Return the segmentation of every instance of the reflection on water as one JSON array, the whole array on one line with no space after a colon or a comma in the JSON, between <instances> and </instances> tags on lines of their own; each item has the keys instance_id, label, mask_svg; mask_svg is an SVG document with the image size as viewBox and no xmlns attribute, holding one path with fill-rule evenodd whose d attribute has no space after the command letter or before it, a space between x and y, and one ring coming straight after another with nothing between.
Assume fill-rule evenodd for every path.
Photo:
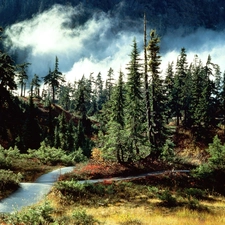
<instances>
[{"instance_id":1,"label":"reflection on water","mask_svg":"<svg viewBox=\"0 0 225 225\"><path fill-rule=\"evenodd\" d=\"M66 168L61 168L41 176L33 183L21 183L19 189L11 195L5 199L3 199L0 203L0 212L11 212L20 210L23 207L32 205L43 199L45 196L50 190L53 185L53 183L57 180L60 175L60 174L64 174L72 171L74 167L64 167Z\"/></svg>"}]
</instances>

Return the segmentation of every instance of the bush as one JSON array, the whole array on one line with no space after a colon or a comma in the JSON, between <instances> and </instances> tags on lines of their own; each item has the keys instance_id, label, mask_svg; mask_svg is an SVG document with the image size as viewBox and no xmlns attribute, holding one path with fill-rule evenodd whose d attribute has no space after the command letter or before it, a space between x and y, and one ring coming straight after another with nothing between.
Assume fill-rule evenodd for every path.
<instances>
[{"instance_id":1,"label":"bush","mask_svg":"<svg viewBox=\"0 0 225 225\"><path fill-rule=\"evenodd\" d=\"M217 135L216 135L213 140L213 143L211 144L209 144L209 148L206 150L209 152L210 156L208 162L209 163L211 167L218 169L224 169L225 167L225 145L222 145L220 140Z\"/></svg>"},{"instance_id":2,"label":"bush","mask_svg":"<svg viewBox=\"0 0 225 225\"><path fill-rule=\"evenodd\" d=\"M199 166L197 169L193 170L193 176L199 178L213 178L215 172L216 173L223 173L225 170L225 145L222 145L220 140L217 135L216 135L213 140L213 143L209 144L209 149L208 147L207 151L209 154L208 162L205 163Z\"/></svg>"},{"instance_id":3,"label":"bush","mask_svg":"<svg viewBox=\"0 0 225 225\"><path fill-rule=\"evenodd\" d=\"M204 163L206 164L203 164L199 166L194 170L192 170L192 173L193 177L200 178L206 178L211 177L211 176L213 172L212 168L208 165L210 164Z\"/></svg>"},{"instance_id":4,"label":"bush","mask_svg":"<svg viewBox=\"0 0 225 225\"><path fill-rule=\"evenodd\" d=\"M72 213L72 220L71 222L75 225L95 225L100 224L97 220L96 221L92 215L87 215L85 211L83 210L77 210Z\"/></svg>"},{"instance_id":5,"label":"bush","mask_svg":"<svg viewBox=\"0 0 225 225\"><path fill-rule=\"evenodd\" d=\"M193 210L200 209L200 205L199 201L195 198L192 198L188 200L188 205L187 203L188 208Z\"/></svg>"},{"instance_id":6,"label":"bush","mask_svg":"<svg viewBox=\"0 0 225 225\"><path fill-rule=\"evenodd\" d=\"M185 189L184 192L187 197L188 195L188 199L194 198L197 199L204 199L202 198L206 197L206 192L203 190L196 188L187 188L189 189Z\"/></svg>"},{"instance_id":7,"label":"bush","mask_svg":"<svg viewBox=\"0 0 225 225\"><path fill-rule=\"evenodd\" d=\"M7 169L11 168L14 160L17 160L23 157L22 156L20 153L20 152L16 146L14 148L10 147L8 150L3 148L0 144L0 168L2 169L6 169L7 167Z\"/></svg>"},{"instance_id":8,"label":"bush","mask_svg":"<svg viewBox=\"0 0 225 225\"><path fill-rule=\"evenodd\" d=\"M2 192L4 191L17 189L19 186L19 184L22 178L22 176L19 172L19 174L12 173L14 172L7 170L0 170L0 191Z\"/></svg>"},{"instance_id":9,"label":"bush","mask_svg":"<svg viewBox=\"0 0 225 225\"><path fill-rule=\"evenodd\" d=\"M8 224L21 224L32 225L49 224L54 221L51 215L52 212L53 214L53 209L48 202L45 202L43 205L35 207L28 208L27 210L21 212L17 212L13 214L10 214L5 217L4 222Z\"/></svg>"},{"instance_id":10,"label":"bush","mask_svg":"<svg viewBox=\"0 0 225 225\"><path fill-rule=\"evenodd\" d=\"M69 156L72 160L74 162L78 163L87 161L87 157L83 154L83 151L80 147L79 149L71 153Z\"/></svg>"},{"instance_id":11,"label":"bush","mask_svg":"<svg viewBox=\"0 0 225 225\"><path fill-rule=\"evenodd\" d=\"M162 201L163 205L170 206L175 206L177 205L177 201L175 197L173 197L169 190L166 190L164 191L158 195L158 198Z\"/></svg>"},{"instance_id":12,"label":"bush","mask_svg":"<svg viewBox=\"0 0 225 225\"><path fill-rule=\"evenodd\" d=\"M41 161L40 162L44 164L55 165L59 164L68 165L73 165L73 160L71 156L66 154L66 153L64 150L55 148L54 147L46 146L44 142L43 142L38 150L34 150L28 149L28 153L27 157L30 158L36 158Z\"/></svg>"},{"instance_id":13,"label":"bush","mask_svg":"<svg viewBox=\"0 0 225 225\"><path fill-rule=\"evenodd\" d=\"M174 150L175 144L169 139L167 139L162 149L161 158L164 160L162 161L172 162L174 161L175 155Z\"/></svg>"}]
</instances>

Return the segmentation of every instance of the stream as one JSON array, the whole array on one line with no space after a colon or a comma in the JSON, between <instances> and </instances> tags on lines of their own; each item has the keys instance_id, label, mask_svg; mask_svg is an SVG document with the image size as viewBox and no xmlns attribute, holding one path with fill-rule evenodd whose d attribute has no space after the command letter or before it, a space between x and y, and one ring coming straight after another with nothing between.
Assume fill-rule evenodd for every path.
<instances>
[{"instance_id":1,"label":"stream","mask_svg":"<svg viewBox=\"0 0 225 225\"><path fill-rule=\"evenodd\" d=\"M20 188L8 197L0 201L0 213L9 213L20 210L24 207L32 205L43 199L49 192L54 183L55 183L60 175L63 174L70 172L75 168L73 167L64 167L66 168L61 168L48 173L41 176L33 183L20 183Z\"/></svg>"},{"instance_id":2,"label":"stream","mask_svg":"<svg viewBox=\"0 0 225 225\"><path fill-rule=\"evenodd\" d=\"M73 167L65 167L53 171L48 173L41 176L33 183L20 183L20 188L15 192L8 197L0 201L0 213L10 213L21 210L23 207L30 206L42 200L50 191L53 185L57 180L60 175L70 172L75 168ZM187 170L177 170L171 171L161 171L151 172L135 176L121 177L108 178L98 179L79 181L80 183L89 182L94 183L106 181L110 181L129 180L150 176L161 175L167 173L187 173L191 171Z\"/></svg>"}]
</instances>

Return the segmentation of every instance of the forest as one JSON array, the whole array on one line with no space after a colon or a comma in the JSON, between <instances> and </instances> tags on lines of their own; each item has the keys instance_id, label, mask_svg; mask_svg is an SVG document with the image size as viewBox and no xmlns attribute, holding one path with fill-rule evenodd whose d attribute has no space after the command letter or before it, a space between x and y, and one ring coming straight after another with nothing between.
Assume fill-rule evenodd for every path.
<instances>
[{"instance_id":1,"label":"forest","mask_svg":"<svg viewBox=\"0 0 225 225\"><path fill-rule=\"evenodd\" d=\"M30 82L27 72L30 63L15 64L12 56L2 49L0 53L0 153L0 179L11 177L15 181L11 187L21 179L18 174L16 178L7 170L12 168L17 172L37 162L44 168L49 169L43 166L69 165L90 160L91 164L84 164L85 172L80 174L82 170L77 169L76 175L72 174L62 177L51 192L57 196L64 205L82 204L82 207L89 208L99 202L101 198L105 199L103 204L108 206L105 200L118 201L112 198L113 193L120 193L122 197L132 202L136 191L140 194L146 193L146 187L148 195L142 199L158 196L161 202L157 207L183 207L200 212L208 212L208 208L199 203L212 195L213 201L220 201L217 196L224 196L224 182L218 182L224 175L225 149L224 145L225 133L224 121L225 117L225 75L209 55L205 63L196 55L190 64L187 59L187 52L186 48L181 49L176 61L169 62L165 74L161 72L160 38L155 30L151 30L147 35L146 24L144 19L143 41L144 40L143 56L139 53L143 50L137 44L135 36L131 44L130 60L126 67L126 71L115 71L110 66L107 77L104 81L100 71L96 77L91 73L72 83L66 81L64 75L60 70L60 56L53 56L55 60L54 68L49 68L49 73L42 77L38 74L34 74ZM117 184L105 182L103 186L75 183L78 179L104 178L114 175L131 175L152 170L156 164L154 170L171 169L184 169L193 170L190 176L186 175L174 177L172 173L160 179L141 179L133 183ZM181 159L181 152L187 155L193 151L198 151L198 164L194 163L186 158ZM42 213L50 213L49 206L45 204ZM79 212L83 219L89 218L84 211ZM135 220L131 220L130 224L146 224ZM27 178L24 172L23 179L33 180L35 178ZM32 172L41 173L38 169L33 168ZM5 182L0 188L8 187ZM92 222L84 224L99 224ZM28 158L27 165L23 164ZM112 173L107 172L114 169Z\"/></svg>"},{"instance_id":2,"label":"forest","mask_svg":"<svg viewBox=\"0 0 225 225\"><path fill-rule=\"evenodd\" d=\"M100 71L95 79L92 72L88 77L84 76L79 80L73 83L67 82L60 70L60 60L55 55L55 67L49 69L49 73L44 77L34 74L32 80L28 82L27 68L32 65L28 62L16 65L7 52L1 51L1 115L0 120L1 126L0 135L1 145L6 148L17 146L23 154L29 149L38 149L43 141L48 146L62 149L69 153L76 151L80 148L87 157L91 157L91 150L95 147L100 149L104 157L120 162L134 161L149 156L155 159L161 157L166 146L173 149L174 136L170 134L169 124L174 124L177 128L181 127L191 132L194 143L200 142L207 145L213 138L219 129L222 140L224 140L223 124L225 113L225 104L224 100L225 90L225 76L220 70L220 66L214 63L209 54L206 64L202 63L201 59L196 55L192 62L188 64L186 49L182 48L176 62L169 62L165 74L161 74L160 67L161 62L160 47L160 39L155 30L151 30L148 43L145 33L145 47L144 56L142 60L135 38L131 46L130 61L127 65L126 73L122 71L117 72L109 68L106 80L102 79ZM14 94L17 89L21 90L19 96Z\"/></svg>"}]
</instances>

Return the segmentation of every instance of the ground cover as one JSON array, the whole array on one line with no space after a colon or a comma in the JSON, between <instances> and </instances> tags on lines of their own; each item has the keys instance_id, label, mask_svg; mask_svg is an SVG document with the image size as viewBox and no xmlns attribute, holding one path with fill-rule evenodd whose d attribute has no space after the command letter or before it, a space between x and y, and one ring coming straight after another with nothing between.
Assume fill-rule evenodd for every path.
<instances>
[{"instance_id":1,"label":"ground cover","mask_svg":"<svg viewBox=\"0 0 225 225\"><path fill-rule=\"evenodd\" d=\"M82 179L87 178L91 179L100 177L103 178L130 174L137 166L113 164L107 163L107 168L104 163L92 163L81 164L72 172L62 176L54 186L45 200L35 206L30 207L19 213L14 215L10 218L3 218L6 224L12 224L7 221L14 221L15 224L32 224L32 221L41 221L36 224L82 224L127 225L132 224L139 225L160 224L187 225L192 224L196 225L205 224L205 225L224 224L225 220L225 199L223 194L214 190L210 181L207 182L193 176L192 173L176 173L169 170L165 174L132 180L113 182L106 179L101 183L94 184L77 182L77 178ZM137 173L145 171L142 166L138 165L139 169ZM153 165L149 165L149 169L153 169ZM158 166L161 162L155 163L153 164ZM168 167L164 164L164 168Z\"/></svg>"}]
</instances>

